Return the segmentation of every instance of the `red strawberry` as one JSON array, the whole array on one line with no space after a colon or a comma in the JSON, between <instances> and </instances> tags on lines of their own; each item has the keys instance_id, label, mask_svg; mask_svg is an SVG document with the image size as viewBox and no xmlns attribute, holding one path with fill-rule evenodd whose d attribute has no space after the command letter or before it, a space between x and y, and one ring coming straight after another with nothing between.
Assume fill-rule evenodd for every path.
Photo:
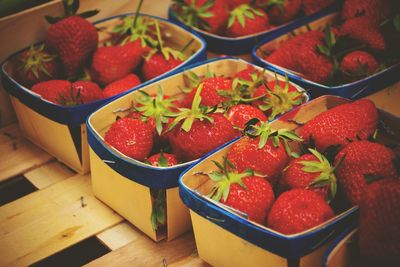
<instances>
[{"instance_id":1,"label":"red strawberry","mask_svg":"<svg viewBox=\"0 0 400 267\"><path fill-rule=\"evenodd\" d=\"M234 74L233 79L237 78L244 81L252 82L257 81L261 81L262 79L262 74L259 70L255 69L253 65L248 65L247 68L240 71Z\"/></svg>"},{"instance_id":2,"label":"red strawberry","mask_svg":"<svg viewBox=\"0 0 400 267\"><path fill-rule=\"evenodd\" d=\"M105 142L113 147L123 154L134 159L142 161L148 156L152 148L153 144L153 137L152 130L151 126L142 121L137 119L133 119L125 117L120 119L113 123L109 129L106 133L104 138Z\"/></svg>"},{"instance_id":3,"label":"red strawberry","mask_svg":"<svg viewBox=\"0 0 400 267\"><path fill-rule=\"evenodd\" d=\"M227 97L220 95L220 91L228 91L232 90L232 81L230 78L220 77L213 77L209 78L206 78L194 89L182 100L182 107L191 107L194 97L201 85L201 105L208 106L216 106L220 104L229 100Z\"/></svg>"},{"instance_id":4,"label":"red strawberry","mask_svg":"<svg viewBox=\"0 0 400 267\"><path fill-rule=\"evenodd\" d=\"M77 74L77 73L84 63L88 60L92 53L96 49L98 42L98 34L96 29L90 22L83 18L97 14L98 10L91 12L82 13L81 16L71 14L75 14L79 6L79 1L75 0L71 1L63 1L66 17L56 18L46 17L50 23L53 23L47 31L45 43L47 48L57 53L59 56L63 65L66 76L71 77Z\"/></svg>"},{"instance_id":5,"label":"red strawberry","mask_svg":"<svg viewBox=\"0 0 400 267\"><path fill-rule=\"evenodd\" d=\"M342 11L341 13L344 20L346 20L357 17L362 16L369 17L367 18L377 24L386 18L391 15L391 7L389 1L391 0L345 0L343 4Z\"/></svg>"},{"instance_id":6,"label":"red strawberry","mask_svg":"<svg viewBox=\"0 0 400 267\"><path fill-rule=\"evenodd\" d=\"M301 9L302 0L269 0L268 3L269 8L267 11L269 17L272 24L278 25L293 20L299 13Z\"/></svg>"},{"instance_id":7,"label":"red strawberry","mask_svg":"<svg viewBox=\"0 0 400 267\"><path fill-rule=\"evenodd\" d=\"M227 116L228 118L235 127L242 130L246 127L246 123L251 120L251 119L256 118L261 121L267 121L267 118L263 112L257 108L254 107L249 105L243 104L238 104L229 108L227 112Z\"/></svg>"},{"instance_id":8,"label":"red strawberry","mask_svg":"<svg viewBox=\"0 0 400 267\"><path fill-rule=\"evenodd\" d=\"M212 1L204 0L175 0L177 7L177 15L185 24L205 30L211 33L217 34L222 32L225 27L229 15L225 7L225 0L216 0Z\"/></svg>"},{"instance_id":9,"label":"red strawberry","mask_svg":"<svg viewBox=\"0 0 400 267\"><path fill-rule=\"evenodd\" d=\"M330 201L334 199L336 192L337 185L336 182L336 177L334 173L334 169L326 158L316 150L310 149L311 153L305 154L291 161L289 165L285 169L279 181L280 185L284 191L296 188L308 189L313 191Z\"/></svg>"},{"instance_id":10,"label":"red strawberry","mask_svg":"<svg viewBox=\"0 0 400 267\"><path fill-rule=\"evenodd\" d=\"M268 216L267 226L283 234L289 235L299 233L315 227L334 217L334 212L322 197L316 193L312 191L304 189L292 189L281 194L277 199L273 205Z\"/></svg>"},{"instance_id":11,"label":"red strawberry","mask_svg":"<svg viewBox=\"0 0 400 267\"><path fill-rule=\"evenodd\" d=\"M261 32L266 30L270 28L268 16L262 9L255 9L246 4L244 4L239 6L232 11L231 10L230 16L228 21L227 32L228 35L234 37L239 37L252 34Z\"/></svg>"},{"instance_id":12,"label":"red strawberry","mask_svg":"<svg viewBox=\"0 0 400 267\"><path fill-rule=\"evenodd\" d=\"M363 16L364 17L358 17L350 19L344 22L339 31L339 36L348 36L353 39L358 41L363 44L367 45L370 48L377 51L381 51L385 50L386 46L385 40L383 36L380 32L378 26L374 24L374 22L367 17Z\"/></svg>"},{"instance_id":13,"label":"red strawberry","mask_svg":"<svg viewBox=\"0 0 400 267\"><path fill-rule=\"evenodd\" d=\"M400 182L399 178L393 178L389 179L385 179L374 182L367 187L361 199L360 208L360 216L359 239L360 251L361 257L368 266L398 266L400 262L400 230L399 226L400 218Z\"/></svg>"},{"instance_id":14,"label":"red strawberry","mask_svg":"<svg viewBox=\"0 0 400 267\"><path fill-rule=\"evenodd\" d=\"M278 80L277 76L274 81L267 82L265 87L265 85L259 86L252 97L257 97L264 96L262 99L254 101L252 104L268 114L269 115L268 119L271 120L277 116L285 113L297 106L301 104L304 100L304 93L299 91L292 85L290 83L287 77L285 81Z\"/></svg>"},{"instance_id":15,"label":"red strawberry","mask_svg":"<svg viewBox=\"0 0 400 267\"><path fill-rule=\"evenodd\" d=\"M232 10L239 6L243 4L251 4L253 0L225 0L225 3L228 9L231 10Z\"/></svg>"},{"instance_id":16,"label":"red strawberry","mask_svg":"<svg viewBox=\"0 0 400 267\"><path fill-rule=\"evenodd\" d=\"M367 99L363 99L350 103L342 104L324 112L318 115L306 123L300 130L300 134L306 142L314 142L318 151L325 151L328 147L338 145L342 147L348 144L352 140L360 139L365 140L375 132L377 126L378 112L373 102Z\"/></svg>"},{"instance_id":17,"label":"red strawberry","mask_svg":"<svg viewBox=\"0 0 400 267\"><path fill-rule=\"evenodd\" d=\"M271 185L264 179L258 176L254 176L251 171L248 171L241 173L234 169L232 164L228 163L227 163L226 156L224 159L224 167L220 164L215 163L220 170L211 172L209 176L215 183L213 187L211 195L213 199L244 213L248 216L248 219L258 223L263 224L275 198ZM228 170L228 164L234 170Z\"/></svg>"},{"instance_id":18,"label":"red strawberry","mask_svg":"<svg viewBox=\"0 0 400 267\"><path fill-rule=\"evenodd\" d=\"M20 82L24 85L29 87L37 83L48 80L53 79L57 77L59 73L59 66L57 61L54 55L51 55L44 50L44 44L39 46L31 46L29 50L24 51L18 58L18 77Z\"/></svg>"},{"instance_id":19,"label":"red strawberry","mask_svg":"<svg viewBox=\"0 0 400 267\"><path fill-rule=\"evenodd\" d=\"M275 131L272 130L267 122L263 122L258 125L253 125L251 135L253 137L246 136L234 143L230 148L227 155L228 160L235 165L239 172L242 172L247 169L251 169L264 177L274 186L277 177L289 162L289 157L287 149L289 145L286 143L290 140L294 140L301 141L295 134L285 130Z\"/></svg>"},{"instance_id":20,"label":"red strawberry","mask_svg":"<svg viewBox=\"0 0 400 267\"><path fill-rule=\"evenodd\" d=\"M141 45L140 41L138 40L133 42L129 42L124 45L120 46L115 46L99 47L94 54L91 69L91 73L94 80L102 84L109 84L109 83L120 79L126 76L134 70L140 62L145 49Z\"/></svg>"},{"instance_id":21,"label":"red strawberry","mask_svg":"<svg viewBox=\"0 0 400 267\"><path fill-rule=\"evenodd\" d=\"M46 81L35 84L31 89L34 92L42 96L42 98L54 103L59 104L59 101L64 97L71 94L71 82L64 80L49 80L51 81Z\"/></svg>"},{"instance_id":22,"label":"red strawberry","mask_svg":"<svg viewBox=\"0 0 400 267\"><path fill-rule=\"evenodd\" d=\"M176 56L166 56L162 53L161 52L157 52L144 61L144 63L142 67L142 74L145 80L147 81L159 76L169 71L183 63L184 58Z\"/></svg>"},{"instance_id":23,"label":"red strawberry","mask_svg":"<svg viewBox=\"0 0 400 267\"><path fill-rule=\"evenodd\" d=\"M106 98L117 95L141 84L141 82L138 76L134 74L131 73L121 79L115 81L109 84L104 88L103 93L104 98Z\"/></svg>"},{"instance_id":24,"label":"red strawberry","mask_svg":"<svg viewBox=\"0 0 400 267\"><path fill-rule=\"evenodd\" d=\"M170 133L169 138L173 151L180 159L191 160L197 159L216 148L238 136L238 134L234 129L230 121L221 114L214 113L207 116L212 120L195 120L191 126L190 131L182 130L183 124L176 128Z\"/></svg>"},{"instance_id":25,"label":"red strawberry","mask_svg":"<svg viewBox=\"0 0 400 267\"><path fill-rule=\"evenodd\" d=\"M200 98L201 86L197 91L192 104L192 109L182 108L173 116L177 117L168 129L172 130L169 135L169 140L174 152L180 159L191 160L196 159L238 136L238 132L233 127L229 120L221 114L217 113L211 114L207 114L208 110L200 109L201 96Z\"/></svg>"},{"instance_id":26,"label":"red strawberry","mask_svg":"<svg viewBox=\"0 0 400 267\"><path fill-rule=\"evenodd\" d=\"M308 16L316 13L331 5L336 1L334 0L302 0L302 9L304 13Z\"/></svg>"},{"instance_id":27,"label":"red strawberry","mask_svg":"<svg viewBox=\"0 0 400 267\"><path fill-rule=\"evenodd\" d=\"M341 70L347 74L358 76L365 77L376 72L379 67L379 63L377 61L374 56L369 53L362 51L357 50L345 55L341 62L340 66Z\"/></svg>"},{"instance_id":28,"label":"red strawberry","mask_svg":"<svg viewBox=\"0 0 400 267\"><path fill-rule=\"evenodd\" d=\"M356 141L349 144L336 156L335 161L343 160L337 169L336 172L338 178L339 184L344 191L345 195L352 205L359 205L364 191L367 185L365 178L372 176L387 178L396 176L396 170L393 161L395 158L395 153L384 145L367 141Z\"/></svg>"},{"instance_id":29,"label":"red strawberry","mask_svg":"<svg viewBox=\"0 0 400 267\"><path fill-rule=\"evenodd\" d=\"M99 100L103 98L103 92L97 84L93 82L89 81L77 81L72 84L72 88L73 100L75 100L75 104L84 104L92 102Z\"/></svg>"},{"instance_id":30,"label":"red strawberry","mask_svg":"<svg viewBox=\"0 0 400 267\"><path fill-rule=\"evenodd\" d=\"M148 161L150 165L154 166L163 167L168 167L173 166L179 164L179 162L176 157L176 156L172 154L166 153L161 152L151 156L152 157L149 157L147 161Z\"/></svg>"},{"instance_id":31,"label":"red strawberry","mask_svg":"<svg viewBox=\"0 0 400 267\"><path fill-rule=\"evenodd\" d=\"M265 60L271 63L291 70L298 73L298 75L303 76L307 79L315 82L322 83L328 79L333 69L333 63L331 59L325 55L319 52L319 46L325 45L324 42L324 33L317 31L310 31L296 36L288 40L270 55L264 58Z\"/></svg>"},{"instance_id":32,"label":"red strawberry","mask_svg":"<svg viewBox=\"0 0 400 267\"><path fill-rule=\"evenodd\" d=\"M247 99L252 97L254 92L258 86L260 86L264 81L264 74L260 71L256 69L252 65L248 65L246 69L240 71L235 74L234 75L232 79L233 81L237 80L238 85L242 85L246 86L246 88L242 90L241 88L239 91L239 96L242 100L247 98ZM238 91L236 86L235 90Z\"/></svg>"}]
</instances>

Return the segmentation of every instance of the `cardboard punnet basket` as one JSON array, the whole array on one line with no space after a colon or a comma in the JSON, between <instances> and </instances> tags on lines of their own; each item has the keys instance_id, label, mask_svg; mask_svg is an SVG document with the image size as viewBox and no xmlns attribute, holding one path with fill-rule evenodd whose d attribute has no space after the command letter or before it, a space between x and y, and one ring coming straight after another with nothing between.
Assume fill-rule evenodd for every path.
<instances>
[{"instance_id":1,"label":"cardboard punnet basket","mask_svg":"<svg viewBox=\"0 0 400 267\"><path fill-rule=\"evenodd\" d=\"M253 48L252 54L253 62L258 65L279 73L282 75L287 75L294 82L308 89L310 94L314 98L323 95L335 95L351 99L358 99L364 97L380 90L400 80L400 76L398 74L400 71L400 61L391 66L367 77L363 79L341 85L333 86L329 86L311 81L304 78L292 71L277 65L270 63L263 58L263 54L277 49L281 44L295 35L307 32L311 29L323 31L327 25L334 25L340 22L341 17L339 12L333 12L300 27L294 28L290 34L283 34L277 33L269 36L263 40Z\"/></svg>"},{"instance_id":2,"label":"cardboard punnet basket","mask_svg":"<svg viewBox=\"0 0 400 267\"><path fill-rule=\"evenodd\" d=\"M88 138L90 149L90 155L92 184L95 196L101 200L153 239L157 241L165 237L172 239L190 229L191 225L188 210L179 198L178 187L178 179L180 174L195 161L183 163L175 166L162 168L151 166L125 156L104 142L104 136L106 132L118 116L122 117L128 113L135 95L140 91L133 91L104 106L92 114L87 120ZM230 76L239 71L245 69L252 64L236 58L216 58L187 68L199 76L203 76L209 71L218 76ZM167 225L166 233L155 231L152 227L150 219L152 208L150 189L166 189ZM181 90L186 85L184 76L186 69L164 79L143 87L139 89L151 94L156 93L160 85L165 95L183 97ZM275 79L273 73L266 71L267 79ZM295 85L297 89L304 92L305 100L308 101L308 96L303 89ZM261 71L260 67L252 65ZM278 76L279 80L285 77Z\"/></svg>"},{"instance_id":3,"label":"cardboard punnet basket","mask_svg":"<svg viewBox=\"0 0 400 267\"><path fill-rule=\"evenodd\" d=\"M206 174L217 169L213 161L222 162L227 153L230 146L238 140L235 140L221 148L188 169L182 174L179 180L179 189L182 200L190 209L191 218L199 256L208 263L215 266L264 266L285 267L297 264L302 267L322 265L322 257L331 240L340 234L344 229L357 220L358 207L346 208L329 221L304 232L292 235L285 235L261 225L249 221L239 212L206 197L212 190L213 182ZM302 105L271 122L272 128L295 130L300 127L296 122L305 123L317 115L331 108L350 101L344 98L333 96L323 96Z\"/></svg>"},{"instance_id":4,"label":"cardboard punnet basket","mask_svg":"<svg viewBox=\"0 0 400 267\"><path fill-rule=\"evenodd\" d=\"M202 36L206 41L209 50L215 53L226 55L242 55L251 53L253 47L259 43L260 41L269 36L278 34L280 35L288 33L294 29L313 21L339 9L339 3L335 3L329 7L309 16L304 15L291 21L271 28L262 32L240 37L232 37L213 34L195 27L189 27L176 16L175 8L175 4L171 5L168 11L168 18L173 21Z\"/></svg>"},{"instance_id":5,"label":"cardboard punnet basket","mask_svg":"<svg viewBox=\"0 0 400 267\"><path fill-rule=\"evenodd\" d=\"M89 156L86 133L85 121L88 115L102 105L123 94L91 103L72 107L66 107L57 105L46 100L42 99L40 95L36 94L20 84L15 79L15 65L18 56L23 50L12 55L5 60L2 65L2 80L5 90L10 94L12 103L16 113L22 133L34 143L79 173L84 174L89 171ZM188 58L184 63L172 70L160 76L129 90L133 90L173 73L178 69L187 65L204 60L206 57L206 45L202 38L167 20L149 15L141 14L141 16L150 17L159 21L166 44L176 49L180 49L193 40L185 52ZM124 17L131 14L125 14L108 18L95 23L97 27L101 27L102 31L99 32L99 41L105 41L110 37L109 33L112 27L121 23Z\"/></svg>"},{"instance_id":6,"label":"cardboard punnet basket","mask_svg":"<svg viewBox=\"0 0 400 267\"><path fill-rule=\"evenodd\" d=\"M359 254L356 239L357 241L357 236L358 228L354 225L349 227L345 230L335 239L324 253L323 262L323 267L345 267L362 266L358 264Z\"/></svg>"}]
</instances>

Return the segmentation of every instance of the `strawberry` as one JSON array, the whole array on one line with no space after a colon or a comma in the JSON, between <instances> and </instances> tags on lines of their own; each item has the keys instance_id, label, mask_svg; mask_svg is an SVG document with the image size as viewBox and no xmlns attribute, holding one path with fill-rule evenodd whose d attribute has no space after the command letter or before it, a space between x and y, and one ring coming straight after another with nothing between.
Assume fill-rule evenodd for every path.
<instances>
[{"instance_id":1,"label":"strawberry","mask_svg":"<svg viewBox=\"0 0 400 267\"><path fill-rule=\"evenodd\" d=\"M121 153L127 156L137 160L143 161L149 154L152 148L153 144L153 137L152 130L151 126L140 120L125 117L120 119L113 123L106 133L104 139L106 143L113 147Z\"/></svg>"},{"instance_id":2,"label":"strawberry","mask_svg":"<svg viewBox=\"0 0 400 267\"><path fill-rule=\"evenodd\" d=\"M399 226L400 218L400 182L399 178L390 178L381 180L374 182L367 187L361 199L360 206L360 215L359 242L361 258L371 266L398 266L400 262L400 230Z\"/></svg>"},{"instance_id":3,"label":"strawberry","mask_svg":"<svg viewBox=\"0 0 400 267\"><path fill-rule=\"evenodd\" d=\"M319 83L327 81L333 69L333 63L330 58L319 51L319 47L324 45L324 34L319 31L311 31L295 36L287 41L271 54L264 59L270 63L271 63L291 70L298 73L298 75L302 76L306 79Z\"/></svg>"},{"instance_id":4,"label":"strawberry","mask_svg":"<svg viewBox=\"0 0 400 267\"><path fill-rule=\"evenodd\" d=\"M254 118L256 118L261 121L267 121L267 118L263 112L257 108L254 107L250 105L242 104L238 104L229 108L227 112L227 116L230 121L233 125L235 127L241 130L243 130L246 126L247 122Z\"/></svg>"},{"instance_id":5,"label":"strawberry","mask_svg":"<svg viewBox=\"0 0 400 267\"><path fill-rule=\"evenodd\" d=\"M261 32L266 30L270 28L268 16L262 9L255 9L250 6L246 4L243 4L234 9L230 14L227 27L227 32L228 36L239 37L252 34Z\"/></svg>"},{"instance_id":6,"label":"strawberry","mask_svg":"<svg viewBox=\"0 0 400 267\"><path fill-rule=\"evenodd\" d=\"M378 70L379 64L373 55L367 52L356 50L345 55L340 64L340 67L343 72L350 75L358 77L365 77L374 73Z\"/></svg>"},{"instance_id":7,"label":"strawberry","mask_svg":"<svg viewBox=\"0 0 400 267\"><path fill-rule=\"evenodd\" d=\"M207 31L216 34L221 33L224 29L228 20L229 15L225 7L225 0L216 0L212 1L206 0L174 0L177 9L175 13L178 18L183 21L186 25L196 27Z\"/></svg>"},{"instance_id":8,"label":"strawberry","mask_svg":"<svg viewBox=\"0 0 400 267\"><path fill-rule=\"evenodd\" d=\"M160 167L168 167L173 166L179 164L179 162L176 157L175 155L167 153L160 152L160 153L155 154L148 158L147 160L150 165Z\"/></svg>"},{"instance_id":9,"label":"strawberry","mask_svg":"<svg viewBox=\"0 0 400 267\"><path fill-rule=\"evenodd\" d=\"M262 72L256 69L251 65L247 65L249 66L247 68L236 73L234 75L232 79L233 81L237 80L238 85L241 86L245 85L245 88L240 88L241 89L238 91L242 91L240 95L246 97L247 99L252 97L254 92L258 86L259 87L264 81L264 72ZM232 83L233 89L240 89L235 86Z\"/></svg>"},{"instance_id":10,"label":"strawberry","mask_svg":"<svg viewBox=\"0 0 400 267\"><path fill-rule=\"evenodd\" d=\"M56 57L44 51L44 45L37 46L31 46L29 50L24 51L18 58L18 63L17 67L18 71L18 78L20 82L24 85L29 87L37 83L48 80L56 78L59 74L59 66Z\"/></svg>"},{"instance_id":11,"label":"strawberry","mask_svg":"<svg viewBox=\"0 0 400 267\"><path fill-rule=\"evenodd\" d=\"M271 185L264 179L258 176L254 176L251 171L248 170L240 174L229 161L224 156L224 163L223 167L220 163L214 162L220 170L209 173L210 178L214 183L210 196L215 200L246 214L248 219L260 224L264 224L266 217L275 198ZM230 168L228 169L228 164Z\"/></svg>"},{"instance_id":12,"label":"strawberry","mask_svg":"<svg viewBox=\"0 0 400 267\"><path fill-rule=\"evenodd\" d=\"M77 81L72 84L72 89L73 99L71 100L76 100L72 103L75 104L84 104L92 102L99 100L103 98L103 92L97 84L93 82L89 81Z\"/></svg>"},{"instance_id":13,"label":"strawberry","mask_svg":"<svg viewBox=\"0 0 400 267\"><path fill-rule=\"evenodd\" d=\"M340 105L321 113L306 123L300 130L300 136L302 136L306 142L310 142L315 144L317 150L323 152L331 146L338 146L343 147L350 143L350 141L358 139L365 140L373 134L376 130L377 126L378 112L373 102L367 99L364 99Z\"/></svg>"},{"instance_id":14,"label":"strawberry","mask_svg":"<svg viewBox=\"0 0 400 267\"><path fill-rule=\"evenodd\" d=\"M141 84L141 82L138 76L134 74L131 73L121 79L115 81L109 84L104 88L103 93L103 97L106 98L117 95L128 90L133 88Z\"/></svg>"},{"instance_id":15,"label":"strawberry","mask_svg":"<svg viewBox=\"0 0 400 267\"><path fill-rule=\"evenodd\" d=\"M238 132L233 127L229 120L223 115L218 113L210 114L210 111L206 108L200 107L201 97L201 86L196 92L191 109L184 108L180 108L178 112L174 115L176 117L169 127L170 132L169 139L174 152L180 159L189 160L196 159L238 136Z\"/></svg>"},{"instance_id":16,"label":"strawberry","mask_svg":"<svg viewBox=\"0 0 400 267\"><path fill-rule=\"evenodd\" d=\"M334 0L302 0L302 9L304 13L308 16L309 16L318 12L331 5L336 1Z\"/></svg>"},{"instance_id":17,"label":"strawberry","mask_svg":"<svg viewBox=\"0 0 400 267\"><path fill-rule=\"evenodd\" d=\"M191 41L183 47L182 51L178 51L172 48L168 47L164 47L163 42L161 36L159 25L157 21L155 21L156 30L157 34L159 48L160 52L155 49L154 48L146 58L143 64L142 69L142 74L145 80L150 80L167 72L175 68L181 64L186 60L186 56L183 54L183 50L185 50L191 42Z\"/></svg>"},{"instance_id":18,"label":"strawberry","mask_svg":"<svg viewBox=\"0 0 400 267\"><path fill-rule=\"evenodd\" d=\"M387 178L396 176L396 170L393 161L395 159L395 155L393 151L385 146L384 145L367 141L356 141L349 144L336 156L335 161L343 160L342 162L336 171L340 187L342 188L347 198L352 205L359 205L364 191L367 185L365 178L373 176Z\"/></svg>"},{"instance_id":19,"label":"strawberry","mask_svg":"<svg viewBox=\"0 0 400 267\"><path fill-rule=\"evenodd\" d=\"M368 17L369 20L374 22L375 24L379 24L383 20L390 16L391 12L390 0L345 0L343 4L342 10L341 14L344 20L346 20L357 17L362 16Z\"/></svg>"},{"instance_id":20,"label":"strawberry","mask_svg":"<svg viewBox=\"0 0 400 267\"><path fill-rule=\"evenodd\" d=\"M276 131L271 129L270 125L266 122L262 122L258 125L254 125L250 126L251 132L248 130L247 135L233 144L228 151L227 156L228 160L235 165L239 172L242 172L247 169L252 169L257 173L263 176L274 186L277 177L288 163L289 161L288 151L291 155L288 142L292 140L301 141L299 137L293 133L283 129Z\"/></svg>"},{"instance_id":21,"label":"strawberry","mask_svg":"<svg viewBox=\"0 0 400 267\"><path fill-rule=\"evenodd\" d=\"M142 58L141 57L144 51L139 40L135 40L137 41L127 43L122 45L99 47L94 54L92 63L91 68L91 72L93 79L101 84L108 84L112 82L120 79L126 76L134 70L140 62Z\"/></svg>"},{"instance_id":22,"label":"strawberry","mask_svg":"<svg viewBox=\"0 0 400 267\"><path fill-rule=\"evenodd\" d=\"M296 89L293 85L291 85L287 77L286 77L285 81L280 81L276 76L274 81L270 81L259 87L258 87L253 96L256 97L265 96L259 100L254 101L252 104L268 114L269 115L268 119L272 120L276 118L276 116L281 115L287 112L297 106L303 103L304 99L304 94Z\"/></svg>"},{"instance_id":23,"label":"strawberry","mask_svg":"<svg viewBox=\"0 0 400 267\"><path fill-rule=\"evenodd\" d=\"M293 20L299 13L301 9L302 0L269 0L268 2L268 6L267 13L269 17L272 24L278 25Z\"/></svg>"},{"instance_id":24,"label":"strawberry","mask_svg":"<svg viewBox=\"0 0 400 267\"><path fill-rule=\"evenodd\" d=\"M243 4L250 4L254 1L252 0L225 0L226 7L230 10L232 10L239 6Z\"/></svg>"},{"instance_id":25,"label":"strawberry","mask_svg":"<svg viewBox=\"0 0 400 267\"><path fill-rule=\"evenodd\" d=\"M378 26L374 24L374 22L367 17L363 16L364 17L356 17L348 20L344 22L339 31L339 36L347 36L353 39L358 41L362 44L366 45L373 50L380 51L384 51L386 47L385 40L383 36L380 32Z\"/></svg>"},{"instance_id":26,"label":"strawberry","mask_svg":"<svg viewBox=\"0 0 400 267\"><path fill-rule=\"evenodd\" d=\"M79 70L91 56L92 52L96 49L98 42L98 34L96 28L88 21L85 18L92 16L98 13L98 10L85 12L79 15L75 15L75 14L79 7L79 0L67 1L69 0L63 0L65 16L60 18L54 18L46 16L47 21L52 24L47 31L45 42L46 47L51 51L58 54L63 65L64 70L66 77L72 77L76 75Z\"/></svg>"},{"instance_id":27,"label":"strawberry","mask_svg":"<svg viewBox=\"0 0 400 267\"><path fill-rule=\"evenodd\" d=\"M142 68L142 74L145 80L147 81L159 76L178 66L183 63L183 58L176 57L172 56L166 56L159 52L157 52L149 58L145 60L143 65Z\"/></svg>"},{"instance_id":28,"label":"strawberry","mask_svg":"<svg viewBox=\"0 0 400 267\"><path fill-rule=\"evenodd\" d=\"M227 97L220 95L220 91L228 91L232 90L232 81L230 78L220 77L209 77L211 78L206 78L194 89L183 99L181 105L184 107L190 107L192 104L195 95L201 86L201 105L206 106L216 106L220 104L229 100Z\"/></svg>"},{"instance_id":29,"label":"strawberry","mask_svg":"<svg viewBox=\"0 0 400 267\"><path fill-rule=\"evenodd\" d=\"M286 235L296 234L305 231L321 224L334 217L334 212L322 197L316 193L312 191L304 189L292 189L281 194L277 199L273 205L268 216L267 222L267 226L274 230Z\"/></svg>"},{"instance_id":30,"label":"strawberry","mask_svg":"<svg viewBox=\"0 0 400 267\"><path fill-rule=\"evenodd\" d=\"M291 161L282 174L279 184L283 190L288 190L296 188L309 189L319 194L325 199L332 201L334 198L337 190L336 177L334 173L334 169L325 157L317 151L313 149L308 150L312 153L307 153Z\"/></svg>"},{"instance_id":31,"label":"strawberry","mask_svg":"<svg viewBox=\"0 0 400 267\"><path fill-rule=\"evenodd\" d=\"M31 89L34 92L38 94L43 98L51 102L58 104L61 99L66 96L70 95L71 89L71 82L64 80L50 80L48 81L40 82L34 85Z\"/></svg>"}]
</instances>

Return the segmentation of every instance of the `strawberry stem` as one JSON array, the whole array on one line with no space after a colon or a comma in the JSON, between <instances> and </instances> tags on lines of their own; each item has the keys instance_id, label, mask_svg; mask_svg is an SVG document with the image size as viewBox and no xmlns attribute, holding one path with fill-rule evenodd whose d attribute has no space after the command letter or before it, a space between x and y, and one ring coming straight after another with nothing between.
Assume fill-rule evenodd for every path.
<instances>
[{"instance_id":1,"label":"strawberry stem","mask_svg":"<svg viewBox=\"0 0 400 267\"><path fill-rule=\"evenodd\" d=\"M135 29L137 22L137 21L141 7L143 3L143 0L140 0L139 5L137 7L135 12L135 16L133 26Z\"/></svg>"}]
</instances>

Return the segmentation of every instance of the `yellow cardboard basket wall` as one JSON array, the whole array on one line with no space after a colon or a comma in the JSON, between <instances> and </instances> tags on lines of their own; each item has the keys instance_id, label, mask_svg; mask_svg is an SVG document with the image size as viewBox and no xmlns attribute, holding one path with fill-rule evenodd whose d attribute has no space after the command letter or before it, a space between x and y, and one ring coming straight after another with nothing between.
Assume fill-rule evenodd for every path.
<instances>
[{"instance_id":1,"label":"yellow cardboard basket wall","mask_svg":"<svg viewBox=\"0 0 400 267\"><path fill-rule=\"evenodd\" d=\"M57 105L45 100L16 81L17 71L16 65L21 51L6 59L2 66L2 79L4 87L11 96L12 103L16 113L22 133L34 143L79 173L84 174L89 171L89 156L85 123L87 116L100 106L116 97L106 99L83 105L72 107L64 107ZM188 58L183 64L157 78L146 82L146 84L165 76L184 66L206 59L205 46L205 42L198 36L189 32L182 28L164 19L147 15L140 16L155 18L159 22L162 33L162 37L166 45L179 50L188 45L184 52ZM111 38L111 29L115 26L121 24L123 18L127 15L121 15L102 20L96 23L96 27L101 28L99 32L99 41L104 42Z\"/></svg>"},{"instance_id":2,"label":"yellow cardboard basket wall","mask_svg":"<svg viewBox=\"0 0 400 267\"><path fill-rule=\"evenodd\" d=\"M104 136L106 132L118 116L123 117L128 113L135 95L139 93L137 90L117 99L98 110L90 116L87 123L91 165L92 181L95 196L100 199L140 229L154 240L159 240L167 236L171 239L188 230L191 226L188 209L184 206L179 197L178 188L178 177L192 162L184 163L176 166L163 168L150 166L141 162L128 158L111 147L104 143ZM211 72L218 76L232 76L237 72L247 68L251 64L239 59L231 58L220 58L207 61L189 70L200 76L205 76L207 72ZM150 219L152 210L152 204L150 192L150 188L166 189L167 215L167 228L165 233L153 230ZM184 97L181 88L187 87L186 70L139 89L151 95L156 93L160 85L165 95L178 97L178 99ZM267 72L268 79L274 79L273 73ZM261 67L253 66L261 71ZM294 85L299 90L303 90L299 87Z\"/></svg>"}]
</instances>

